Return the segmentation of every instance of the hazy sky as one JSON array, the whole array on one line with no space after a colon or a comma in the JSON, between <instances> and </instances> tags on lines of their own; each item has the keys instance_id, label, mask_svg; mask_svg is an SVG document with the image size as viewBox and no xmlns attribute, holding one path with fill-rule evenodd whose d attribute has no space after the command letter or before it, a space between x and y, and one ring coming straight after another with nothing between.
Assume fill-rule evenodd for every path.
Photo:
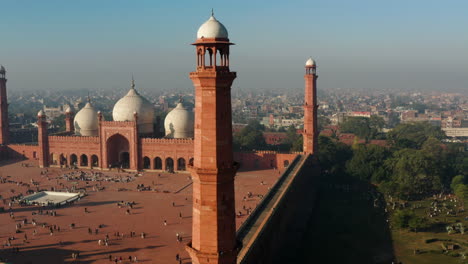
<instances>
[{"instance_id":1,"label":"hazy sky","mask_svg":"<svg viewBox=\"0 0 468 264\"><path fill-rule=\"evenodd\" d=\"M198 27L208 19L213 7L217 19L227 27L230 40L237 44L231 48L231 69L239 73L233 89L280 89L301 90L303 86L303 66L309 56L317 59L320 89L341 88L404 89L468 90L468 0L370 0L366 1L336 0L292 0L264 1L242 0L229 1L91 0L20 0L0 0L0 63L7 67L10 89L114 89L128 86L131 73L135 75L137 86L143 89L188 89L193 86L187 74L195 68L195 48L189 44L195 40Z\"/></svg>"}]
</instances>

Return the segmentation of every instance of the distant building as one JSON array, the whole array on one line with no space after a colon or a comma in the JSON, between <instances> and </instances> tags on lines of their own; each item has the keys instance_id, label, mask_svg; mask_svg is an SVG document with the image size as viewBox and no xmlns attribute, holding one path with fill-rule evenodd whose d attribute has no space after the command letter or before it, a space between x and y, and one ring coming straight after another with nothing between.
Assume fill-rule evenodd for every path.
<instances>
[{"instance_id":1,"label":"distant building","mask_svg":"<svg viewBox=\"0 0 468 264\"><path fill-rule=\"evenodd\" d=\"M468 128L442 128L442 129L446 134L449 137L461 138L462 137L468 137Z\"/></svg>"}]
</instances>

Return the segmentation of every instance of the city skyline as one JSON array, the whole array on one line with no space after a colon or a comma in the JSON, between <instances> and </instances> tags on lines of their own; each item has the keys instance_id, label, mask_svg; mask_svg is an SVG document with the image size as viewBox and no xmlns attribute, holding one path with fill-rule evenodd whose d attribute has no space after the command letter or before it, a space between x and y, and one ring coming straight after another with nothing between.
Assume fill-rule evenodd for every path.
<instances>
[{"instance_id":1,"label":"city skyline","mask_svg":"<svg viewBox=\"0 0 468 264\"><path fill-rule=\"evenodd\" d=\"M195 58L191 45L196 37L193 32L209 17L212 7L216 16L229 30L229 38L237 44L231 66L242 77L235 81L232 89L288 89L302 91L300 70L309 56L317 60L321 89L343 88L348 89L407 89L463 91L468 85L464 76L468 68L466 63L468 56L464 49L468 43L468 37L464 33L468 20L463 13L468 5L460 1L450 1L442 6L434 1L422 1L382 3L367 1L348 3L344 1L327 2L321 1L266 4L269 2L248 3L243 1L221 4L211 0L204 3L175 3L111 1L62 3L58 1L24 2L2 3L4 14L0 29L3 34L0 61L7 68L10 88L16 90L120 89L128 87L131 74L136 76L138 89L187 90L193 86L186 74L195 69Z\"/></svg>"}]
</instances>

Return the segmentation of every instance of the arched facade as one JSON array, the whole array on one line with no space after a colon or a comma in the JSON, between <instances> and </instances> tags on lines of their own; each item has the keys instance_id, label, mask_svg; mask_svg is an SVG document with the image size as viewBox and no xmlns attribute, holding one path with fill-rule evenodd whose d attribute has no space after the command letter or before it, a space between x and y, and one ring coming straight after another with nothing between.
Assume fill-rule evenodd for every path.
<instances>
[{"instance_id":1,"label":"arched facade","mask_svg":"<svg viewBox=\"0 0 468 264\"><path fill-rule=\"evenodd\" d=\"M91 158L91 167L99 167L99 159L97 155L92 155Z\"/></svg>"},{"instance_id":2,"label":"arched facade","mask_svg":"<svg viewBox=\"0 0 468 264\"><path fill-rule=\"evenodd\" d=\"M106 143L107 147L106 149L107 153L107 166L110 168L116 167L121 168L129 168L130 164L130 147L129 142L127 138L120 134L115 134L108 139Z\"/></svg>"},{"instance_id":3,"label":"arched facade","mask_svg":"<svg viewBox=\"0 0 468 264\"><path fill-rule=\"evenodd\" d=\"M163 166L162 165L162 159L160 157L156 157L155 159L154 157L154 169L157 170L162 170Z\"/></svg>"},{"instance_id":4,"label":"arched facade","mask_svg":"<svg viewBox=\"0 0 468 264\"><path fill-rule=\"evenodd\" d=\"M80 167L88 167L88 157L84 154L83 153L80 157Z\"/></svg>"},{"instance_id":5,"label":"arched facade","mask_svg":"<svg viewBox=\"0 0 468 264\"><path fill-rule=\"evenodd\" d=\"M179 158L177 161L177 170L180 171L185 171L186 169L186 163L184 158Z\"/></svg>"},{"instance_id":6,"label":"arched facade","mask_svg":"<svg viewBox=\"0 0 468 264\"><path fill-rule=\"evenodd\" d=\"M165 170L169 172L173 172L174 170L174 160L171 158L166 158L165 163Z\"/></svg>"},{"instance_id":7,"label":"arched facade","mask_svg":"<svg viewBox=\"0 0 468 264\"><path fill-rule=\"evenodd\" d=\"M70 157L70 165L73 166L78 166L78 158L76 154L71 154Z\"/></svg>"},{"instance_id":8,"label":"arched facade","mask_svg":"<svg viewBox=\"0 0 468 264\"><path fill-rule=\"evenodd\" d=\"M145 156L143 159L143 169L149 169L151 168L150 164L151 166L150 162L150 158Z\"/></svg>"}]
</instances>

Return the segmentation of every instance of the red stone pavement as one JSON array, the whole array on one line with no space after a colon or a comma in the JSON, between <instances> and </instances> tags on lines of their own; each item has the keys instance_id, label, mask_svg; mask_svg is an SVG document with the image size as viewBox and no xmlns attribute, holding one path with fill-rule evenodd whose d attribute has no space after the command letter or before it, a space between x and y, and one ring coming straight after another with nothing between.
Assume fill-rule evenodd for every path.
<instances>
[{"instance_id":1,"label":"red stone pavement","mask_svg":"<svg viewBox=\"0 0 468 264\"><path fill-rule=\"evenodd\" d=\"M15 237L10 248L2 246L0 250L0 258L6 258L14 263L109 263L109 256L124 258L123 263L129 263L128 256L137 256L138 262L151 263L178 263L175 258L178 253L183 259L183 263L191 262L183 247L191 238L191 220L192 186L181 189L191 183L188 173L178 173L174 174L151 172L147 172L130 183L102 182L103 191L95 192L91 187L98 182L88 182L87 196L72 205L55 209L58 216L31 215L41 207L33 206L21 207L15 204L11 207L16 219L11 219L8 213L8 200L6 204L0 201L0 207L4 206L6 211L0 214L0 244L5 244L8 237ZM244 207L253 209L260 201L256 194L265 194L279 177L279 172L272 170L262 170L260 171L239 172L236 177L236 211L245 213ZM49 167L47 175L39 175L42 170L33 162L0 163L0 176L18 182L30 183L31 179L38 182L41 189L57 188L61 182L70 187L73 183L57 177L72 171ZM28 187L10 183L0 184L0 194L4 199L27 191ZM137 202L130 215L126 214L127 207L118 208L118 201L132 201ZM41 223L60 226L60 232L56 232L51 236L48 228L42 228ZM21 229L22 233L15 233L15 225L21 222L26 217L29 223ZM137 183L152 187L157 191L136 191ZM110 177L134 175L134 173L102 172ZM98 246L98 239L104 239L106 233L110 240L110 246ZM98 235L88 233L88 228L95 229L101 224L105 226L99 229ZM73 261L71 257L72 252L80 252L79 260ZM245 215L237 218L237 228L246 219ZM124 233L125 237L121 239L114 236L115 232ZM78 187L86 187L86 182L76 181ZM39 223L36 227L30 224L32 217ZM252 192L254 196L243 201L248 192ZM182 235L183 241L177 242L176 233ZM12 247L19 247L19 253L12 253ZM128 237L131 231L136 232L137 237ZM143 231L148 235L144 239L139 236ZM72 222L77 226L73 229L69 226ZM30 165L32 167L22 167L21 163ZM23 243L25 233L29 239ZM120 188L129 189L126 191L116 191ZM167 227L162 223L167 220ZM33 235L34 228L38 234ZM85 207L90 213L84 212Z\"/></svg>"}]
</instances>

